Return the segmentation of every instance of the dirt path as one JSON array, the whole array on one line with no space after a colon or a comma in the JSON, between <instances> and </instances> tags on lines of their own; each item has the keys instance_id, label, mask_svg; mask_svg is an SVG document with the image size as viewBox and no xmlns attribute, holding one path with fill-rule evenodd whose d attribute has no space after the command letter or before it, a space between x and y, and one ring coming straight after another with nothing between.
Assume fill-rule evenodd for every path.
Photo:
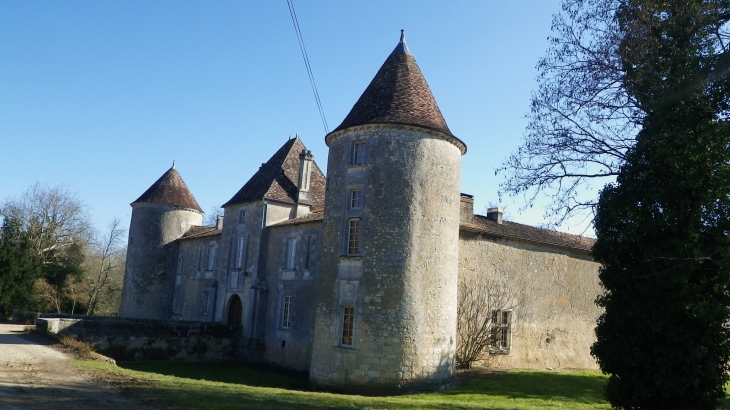
<instances>
[{"instance_id":1,"label":"dirt path","mask_svg":"<svg viewBox=\"0 0 730 410\"><path fill-rule=\"evenodd\" d=\"M24 326L0 323L0 409L8 410L23 409L96 409L109 409L113 410L130 409L151 409L121 395L118 391L90 383L79 370L71 366L69 356L49 346L50 342L39 336L23 334Z\"/></svg>"}]
</instances>

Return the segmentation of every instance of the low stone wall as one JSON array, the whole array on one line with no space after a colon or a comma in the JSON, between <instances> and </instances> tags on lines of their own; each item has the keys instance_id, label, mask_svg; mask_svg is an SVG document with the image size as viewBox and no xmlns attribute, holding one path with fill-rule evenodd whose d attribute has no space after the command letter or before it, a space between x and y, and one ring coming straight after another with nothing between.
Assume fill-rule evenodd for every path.
<instances>
[{"instance_id":1,"label":"low stone wall","mask_svg":"<svg viewBox=\"0 0 730 410\"><path fill-rule=\"evenodd\" d=\"M99 353L120 361L165 360L190 361L209 361L237 359L241 327L212 323L208 323L131 319L110 317L44 314L36 320L37 330L58 336L68 336L95 346Z\"/></svg>"}]
</instances>

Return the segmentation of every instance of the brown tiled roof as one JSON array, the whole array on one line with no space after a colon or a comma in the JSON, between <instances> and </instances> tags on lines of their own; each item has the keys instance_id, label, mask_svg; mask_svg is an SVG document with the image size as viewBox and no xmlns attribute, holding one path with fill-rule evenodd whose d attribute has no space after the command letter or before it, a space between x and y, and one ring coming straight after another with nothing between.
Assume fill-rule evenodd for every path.
<instances>
[{"instance_id":1,"label":"brown tiled roof","mask_svg":"<svg viewBox=\"0 0 730 410\"><path fill-rule=\"evenodd\" d=\"M492 220L480 215L475 215L472 223L460 223L460 229L487 233L496 235L563 247L571 248L590 251L595 242L595 239L530 226L512 222L504 221L501 225Z\"/></svg>"},{"instance_id":2,"label":"brown tiled roof","mask_svg":"<svg viewBox=\"0 0 730 410\"><path fill-rule=\"evenodd\" d=\"M222 231L215 228L217 227L199 226L191 226L189 229L180 239L190 239L207 237L211 236L220 235Z\"/></svg>"},{"instance_id":3,"label":"brown tiled roof","mask_svg":"<svg viewBox=\"0 0 730 410\"><path fill-rule=\"evenodd\" d=\"M414 58L410 53L402 34L401 41L386 60L369 85L360 97L344 120L333 132L357 125L380 123L394 123L426 127L453 136L442 115L428 85L421 72Z\"/></svg>"},{"instance_id":4,"label":"brown tiled roof","mask_svg":"<svg viewBox=\"0 0 730 410\"><path fill-rule=\"evenodd\" d=\"M223 207L240 203L265 199L270 199L283 202L296 203L298 195L298 182L300 161L299 154L306 148L299 138L290 139L269 159ZM317 165L313 162L310 181L310 203L316 207L322 207L324 203L326 180L324 175Z\"/></svg>"},{"instance_id":5,"label":"brown tiled roof","mask_svg":"<svg viewBox=\"0 0 730 410\"><path fill-rule=\"evenodd\" d=\"M204 213L200 207L185 183L174 166L166 172L135 201L132 204L150 203L168 205L195 210Z\"/></svg>"},{"instance_id":6,"label":"brown tiled roof","mask_svg":"<svg viewBox=\"0 0 730 410\"><path fill-rule=\"evenodd\" d=\"M323 221L323 211L313 212L302 217L295 218L291 219L275 224L274 224L269 227L276 227L294 225L310 222Z\"/></svg>"}]
</instances>

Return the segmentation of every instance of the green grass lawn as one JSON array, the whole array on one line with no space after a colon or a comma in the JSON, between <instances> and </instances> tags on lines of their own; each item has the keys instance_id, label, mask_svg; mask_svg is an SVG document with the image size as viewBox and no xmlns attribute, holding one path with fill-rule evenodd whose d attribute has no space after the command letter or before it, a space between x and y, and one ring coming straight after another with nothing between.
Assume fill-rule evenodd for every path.
<instances>
[{"instance_id":1,"label":"green grass lawn","mask_svg":"<svg viewBox=\"0 0 730 410\"><path fill-rule=\"evenodd\" d=\"M129 381L124 386L134 394L161 404L184 408L203 409L442 409L610 409L601 396L607 377L596 371L565 372L515 371L466 377L458 388L443 392L389 397L369 397L326 393L311 391L305 376L291 375L265 368L251 367L228 363L178 363L160 362L122 363L117 367L104 363L84 360L75 362L76 366Z\"/></svg>"}]
</instances>

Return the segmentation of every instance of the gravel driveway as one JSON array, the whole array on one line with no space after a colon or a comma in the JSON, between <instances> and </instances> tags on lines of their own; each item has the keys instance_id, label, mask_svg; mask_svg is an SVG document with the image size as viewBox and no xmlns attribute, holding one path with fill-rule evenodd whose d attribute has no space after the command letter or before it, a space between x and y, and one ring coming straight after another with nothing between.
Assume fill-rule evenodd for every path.
<instances>
[{"instance_id":1,"label":"gravel driveway","mask_svg":"<svg viewBox=\"0 0 730 410\"><path fill-rule=\"evenodd\" d=\"M50 342L39 336L24 334L24 325L6 324L0 323L0 409L6 410L23 409L126 409L151 409L123 396L116 390L90 383L79 370L71 365L69 356L49 346Z\"/></svg>"}]
</instances>

